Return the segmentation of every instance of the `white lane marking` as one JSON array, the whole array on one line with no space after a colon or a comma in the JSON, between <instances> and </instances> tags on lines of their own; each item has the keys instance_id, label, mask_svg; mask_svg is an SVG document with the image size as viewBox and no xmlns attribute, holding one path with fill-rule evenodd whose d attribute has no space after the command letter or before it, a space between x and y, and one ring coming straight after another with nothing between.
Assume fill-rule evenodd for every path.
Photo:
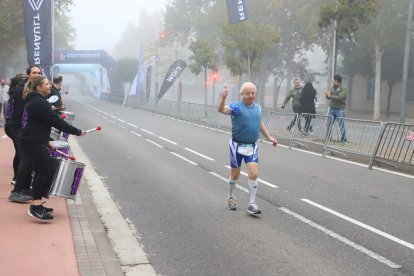
<instances>
[{"instance_id":1,"label":"white lane marking","mask_svg":"<svg viewBox=\"0 0 414 276\"><path fill-rule=\"evenodd\" d=\"M392 268L401 268L402 266L389 260L382 256L365 248L365 247L361 246L334 232L296 213L288 209L283 207L279 207L278 209L285 213L290 215L311 226L338 240L354 248L363 253ZM209 173L226 182L228 182L228 179L214 172L209 172ZM236 184L236 187L248 193L248 189L247 189Z\"/></svg>"},{"instance_id":2,"label":"white lane marking","mask_svg":"<svg viewBox=\"0 0 414 276\"><path fill-rule=\"evenodd\" d=\"M367 255L388 266L392 268L401 268L402 266L389 260L382 256L365 248L338 234L306 218L288 209L283 207L279 207L279 210L294 217L307 224L315 228L336 239L346 244Z\"/></svg>"},{"instance_id":3,"label":"white lane marking","mask_svg":"<svg viewBox=\"0 0 414 276\"><path fill-rule=\"evenodd\" d=\"M130 123L127 123L128 125L134 127L134 128L138 128L139 127L135 125Z\"/></svg>"},{"instance_id":4,"label":"white lane marking","mask_svg":"<svg viewBox=\"0 0 414 276\"><path fill-rule=\"evenodd\" d=\"M131 133L137 136L142 137L142 135L133 131L130 131Z\"/></svg>"},{"instance_id":5,"label":"white lane marking","mask_svg":"<svg viewBox=\"0 0 414 276\"><path fill-rule=\"evenodd\" d=\"M112 118L116 119L118 118L112 115L108 115Z\"/></svg>"},{"instance_id":6,"label":"white lane marking","mask_svg":"<svg viewBox=\"0 0 414 276\"><path fill-rule=\"evenodd\" d=\"M210 161L214 161L214 159L202 154L198 152L188 148L184 148L184 149L197 155L206 159Z\"/></svg>"},{"instance_id":7,"label":"white lane marking","mask_svg":"<svg viewBox=\"0 0 414 276\"><path fill-rule=\"evenodd\" d=\"M402 245L414 250L414 245L407 242L389 234L375 228L363 223L349 217L333 210L307 199L300 199L303 201L314 206L339 217L357 225L368 230L384 237Z\"/></svg>"},{"instance_id":8,"label":"white lane marking","mask_svg":"<svg viewBox=\"0 0 414 276\"><path fill-rule=\"evenodd\" d=\"M178 145L179 144L175 142L161 136L158 136L159 138L174 145Z\"/></svg>"},{"instance_id":9,"label":"white lane marking","mask_svg":"<svg viewBox=\"0 0 414 276\"><path fill-rule=\"evenodd\" d=\"M110 115L106 112L103 112L104 114L109 116Z\"/></svg>"},{"instance_id":10,"label":"white lane marking","mask_svg":"<svg viewBox=\"0 0 414 276\"><path fill-rule=\"evenodd\" d=\"M125 123L127 122L123 120L118 118L118 122L119 121L123 123Z\"/></svg>"},{"instance_id":11,"label":"white lane marking","mask_svg":"<svg viewBox=\"0 0 414 276\"><path fill-rule=\"evenodd\" d=\"M279 187L264 180L260 178L257 178L257 181L266 185L267 185L272 188L279 188ZM242 171L240 173L245 176L248 176L248 174ZM231 169L231 167L227 165L225 165L226 168Z\"/></svg>"},{"instance_id":12,"label":"white lane marking","mask_svg":"<svg viewBox=\"0 0 414 276\"><path fill-rule=\"evenodd\" d=\"M155 134L147 130L141 128L142 131L147 133L151 135L153 135Z\"/></svg>"},{"instance_id":13,"label":"white lane marking","mask_svg":"<svg viewBox=\"0 0 414 276\"><path fill-rule=\"evenodd\" d=\"M124 126L119 124L119 128L120 127L126 130L127 128Z\"/></svg>"},{"instance_id":14,"label":"white lane marking","mask_svg":"<svg viewBox=\"0 0 414 276\"><path fill-rule=\"evenodd\" d=\"M151 143L160 148L165 148L163 146L149 139L147 139L145 140Z\"/></svg>"},{"instance_id":15,"label":"white lane marking","mask_svg":"<svg viewBox=\"0 0 414 276\"><path fill-rule=\"evenodd\" d=\"M178 154L174 152L169 152L172 154L185 161L193 165L198 165L198 164Z\"/></svg>"},{"instance_id":16,"label":"white lane marking","mask_svg":"<svg viewBox=\"0 0 414 276\"><path fill-rule=\"evenodd\" d=\"M214 176L215 176L220 179L221 179L225 182L228 183L228 178L226 178L214 172L208 172L211 174ZM236 183L236 187L241 190L247 193L249 193L248 189L245 188L237 184Z\"/></svg>"},{"instance_id":17,"label":"white lane marking","mask_svg":"<svg viewBox=\"0 0 414 276\"><path fill-rule=\"evenodd\" d=\"M104 116L101 117L105 119L108 120L108 118Z\"/></svg>"}]
</instances>

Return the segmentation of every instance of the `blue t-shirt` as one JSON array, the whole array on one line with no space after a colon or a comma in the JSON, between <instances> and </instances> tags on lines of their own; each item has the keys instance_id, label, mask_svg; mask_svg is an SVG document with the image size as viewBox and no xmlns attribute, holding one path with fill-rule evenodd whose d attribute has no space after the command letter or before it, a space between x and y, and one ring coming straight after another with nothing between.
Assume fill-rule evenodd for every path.
<instances>
[{"instance_id":1,"label":"blue t-shirt","mask_svg":"<svg viewBox=\"0 0 414 276\"><path fill-rule=\"evenodd\" d=\"M260 126L261 120L261 106L255 102L250 106L245 105L242 101L235 103L231 103L229 106L231 110L232 130L232 136L234 140L240 143L247 143L252 144L256 142L259 137Z\"/></svg>"}]
</instances>

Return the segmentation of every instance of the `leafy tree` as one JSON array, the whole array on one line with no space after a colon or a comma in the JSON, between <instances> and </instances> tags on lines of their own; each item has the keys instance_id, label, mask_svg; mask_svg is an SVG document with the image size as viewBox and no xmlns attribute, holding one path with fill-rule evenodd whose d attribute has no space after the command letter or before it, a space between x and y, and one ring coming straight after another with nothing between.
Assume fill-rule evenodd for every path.
<instances>
[{"instance_id":1,"label":"leafy tree","mask_svg":"<svg viewBox=\"0 0 414 276\"><path fill-rule=\"evenodd\" d=\"M337 47L338 45L338 41L346 38L350 38L355 31L357 31L361 24L366 24L370 23L371 17L376 11L377 6L376 5L377 0L338 0L334 1L326 0L324 5L321 7L319 25L322 28L326 28L334 23L336 35L334 43ZM337 57L338 47L335 48L333 66L333 71L336 72Z\"/></svg>"},{"instance_id":2,"label":"leafy tree","mask_svg":"<svg viewBox=\"0 0 414 276\"><path fill-rule=\"evenodd\" d=\"M18 48L24 44L23 17L22 9L21 8L19 0L16 6L16 1L12 0L2 0L0 3L0 41L2 41L2 44L0 48L0 75L4 76L6 72L6 66L10 61L11 57L15 54Z\"/></svg>"},{"instance_id":3,"label":"leafy tree","mask_svg":"<svg viewBox=\"0 0 414 276\"><path fill-rule=\"evenodd\" d=\"M214 49L207 40L199 38L190 44L189 48L192 53L192 55L188 58L194 62L188 65L192 73L196 75L203 71L204 73L205 102L205 105L207 105L207 69L210 69L214 71L217 70L217 55Z\"/></svg>"},{"instance_id":4,"label":"leafy tree","mask_svg":"<svg viewBox=\"0 0 414 276\"><path fill-rule=\"evenodd\" d=\"M270 50L278 40L278 33L272 26L260 23L257 24L247 21L242 23L231 25L222 25L222 44L225 48L224 61L230 71L234 75L241 75L241 73L248 73L249 69L254 72L260 71L260 65L261 59L266 51ZM250 68L247 66L250 60Z\"/></svg>"},{"instance_id":5,"label":"leafy tree","mask_svg":"<svg viewBox=\"0 0 414 276\"><path fill-rule=\"evenodd\" d=\"M164 17L164 27L170 41L174 40L179 42L184 45L198 37L202 36L204 39L213 40L217 40L217 35L220 30L219 24L224 23L227 19L225 1L210 1L188 0L171 0L167 5Z\"/></svg>"},{"instance_id":6,"label":"leafy tree","mask_svg":"<svg viewBox=\"0 0 414 276\"><path fill-rule=\"evenodd\" d=\"M385 50L394 51L399 51L404 40L404 29L406 17L403 12L407 10L407 5L405 1L393 0L377 0L378 4L378 7L376 15L373 21L359 30L356 35L360 46L370 51L375 65L375 90L374 109L373 120L379 120L380 118L381 82L382 57Z\"/></svg>"},{"instance_id":7,"label":"leafy tree","mask_svg":"<svg viewBox=\"0 0 414 276\"><path fill-rule=\"evenodd\" d=\"M278 45L272 49L272 56L281 60L278 62L274 62L275 68L269 68L269 72L274 76L278 75L280 81L286 80L286 94L290 89L290 85L293 77L301 77L301 72L306 66L301 65L309 63L303 53L307 50L309 50L316 44L323 44L326 40L326 36L323 31L318 26L318 15L320 4L320 0L299 0L295 1L283 0L272 0L268 8L271 12L268 18L270 24L277 27L280 39Z\"/></svg>"},{"instance_id":8,"label":"leafy tree","mask_svg":"<svg viewBox=\"0 0 414 276\"><path fill-rule=\"evenodd\" d=\"M21 4L21 1L11 0L2 0L0 3L0 40L4 42L0 48L0 75L4 75L6 70L6 64L13 64L12 60L18 55L21 49L25 47L24 24L23 12ZM68 17L66 15L70 8L73 4L73 0L54 0L55 14L55 27L56 47L67 47L74 37L74 32L69 23Z\"/></svg>"}]
</instances>

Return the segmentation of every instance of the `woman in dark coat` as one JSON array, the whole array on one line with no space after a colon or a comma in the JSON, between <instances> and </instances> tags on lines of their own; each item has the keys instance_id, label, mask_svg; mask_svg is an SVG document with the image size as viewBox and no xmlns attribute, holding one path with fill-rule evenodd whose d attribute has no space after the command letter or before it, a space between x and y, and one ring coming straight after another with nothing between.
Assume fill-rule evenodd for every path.
<instances>
[{"instance_id":1,"label":"woman in dark coat","mask_svg":"<svg viewBox=\"0 0 414 276\"><path fill-rule=\"evenodd\" d=\"M47 78L43 76L35 76L30 85L30 91L27 95L22 120L22 129L20 135L24 151L34 168L35 174L32 185L33 191L33 201L28 212L29 215L40 220L45 221L53 219L53 217L50 213L54 209L43 206L42 197L48 197L48 193L52 176L52 170L51 163L47 148L52 127L70 134L79 136L84 135L85 132L70 125L53 112L50 104L45 97L50 94L50 84Z\"/></svg>"},{"instance_id":2,"label":"woman in dark coat","mask_svg":"<svg viewBox=\"0 0 414 276\"><path fill-rule=\"evenodd\" d=\"M316 114L315 103L315 101L317 93L313 86L311 82L306 82L302 90L300 101L302 117L303 115L305 118L305 125L303 129L300 130L304 133L302 134L308 135L311 128L310 123L311 125L311 121L315 116L309 114Z\"/></svg>"}]
</instances>

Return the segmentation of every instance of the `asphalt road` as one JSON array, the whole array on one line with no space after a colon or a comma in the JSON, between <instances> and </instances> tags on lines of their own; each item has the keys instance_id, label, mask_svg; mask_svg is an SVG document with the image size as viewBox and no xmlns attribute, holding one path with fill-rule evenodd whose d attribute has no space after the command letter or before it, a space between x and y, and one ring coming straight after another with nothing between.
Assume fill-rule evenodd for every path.
<instances>
[{"instance_id":1,"label":"asphalt road","mask_svg":"<svg viewBox=\"0 0 414 276\"><path fill-rule=\"evenodd\" d=\"M150 262L158 274L165 275L414 275L414 180L410 178L361 166L279 146L274 148L268 143L259 143L260 176L258 202L263 214L257 217L247 215L245 211L248 204L247 179L243 174L238 182L239 187L237 191L238 211L226 210L228 167L229 159L228 146L229 134L175 120L161 116L86 97L79 98L65 102L76 115L75 125L87 130L99 124L103 129L101 133L89 134L78 139L80 145L90 159L124 215L134 226Z\"/></svg>"}]
</instances>

